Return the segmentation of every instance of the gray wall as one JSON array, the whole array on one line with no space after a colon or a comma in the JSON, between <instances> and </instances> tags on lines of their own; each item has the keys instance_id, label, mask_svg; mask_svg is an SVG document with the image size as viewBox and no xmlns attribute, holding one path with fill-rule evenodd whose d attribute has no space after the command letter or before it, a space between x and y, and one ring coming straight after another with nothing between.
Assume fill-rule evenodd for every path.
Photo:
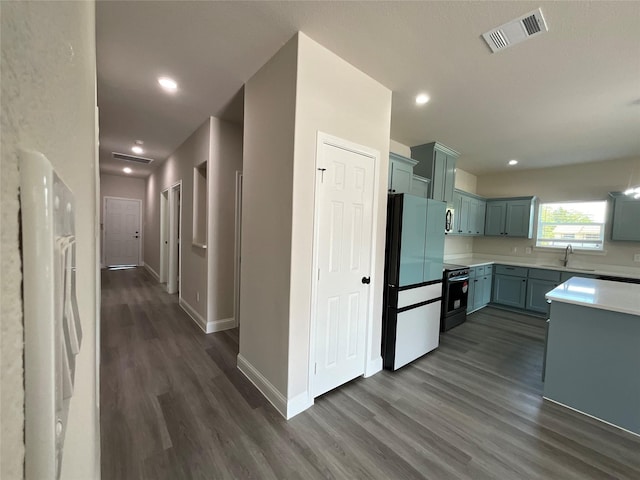
<instances>
[{"instance_id":1,"label":"gray wall","mask_svg":"<svg viewBox=\"0 0 640 480\"><path fill-rule=\"evenodd\" d=\"M391 104L391 91L301 33L293 38L249 80L245 87L244 175L240 355L256 370L291 404L302 404L309 395L308 384L311 296L314 195L317 132L321 131L380 151L380 160L376 166L377 195L374 201L374 233L375 257L372 267L372 315L374 322L370 337L371 356L368 360L381 368L380 345L381 329L386 201Z\"/></svg>"},{"instance_id":2,"label":"gray wall","mask_svg":"<svg viewBox=\"0 0 640 480\"><path fill-rule=\"evenodd\" d=\"M166 161L159 165L147 179L146 188L144 224L144 262L156 272L160 272L160 193L178 181L182 181L181 254L181 299L207 322L233 321L235 224L235 173L242 170L242 130L240 126L209 117ZM204 161L207 162L208 201L207 210L207 250L193 245L193 169Z\"/></svg>"},{"instance_id":3,"label":"gray wall","mask_svg":"<svg viewBox=\"0 0 640 480\"><path fill-rule=\"evenodd\" d=\"M207 298L208 302L209 321L213 322L234 319L235 215L236 171L242 171L242 126L211 118L210 160L208 166L208 232L207 236L208 278Z\"/></svg>"},{"instance_id":4,"label":"gray wall","mask_svg":"<svg viewBox=\"0 0 640 480\"><path fill-rule=\"evenodd\" d=\"M243 149L244 153L244 186L243 195L241 292L240 321L241 325L240 354L262 374L282 395L286 397L288 378L289 302L291 259L291 231L296 86L297 52L298 40L295 36L251 78L245 86L244 131Z\"/></svg>"},{"instance_id":5,"label":"gray wall","mask_svg":"<svg viewBox=\"0 0 640 480\"><path fill-rule=\"evenodd\" d=\"M210 120L208 119L169 156L167 160L158 166L147 179L147 189L145 221L144 262L156 272L160 273L160 198L161 192L178 182L182 181L181 212L181 234L180 251L181 255L180 284L181 298L203 318L207 318L206 303L207 267L206 250L192 246L193 218L193 168L209 158L210 140ZM200 293L200 300L195 299Z\"/></svg>"},{"instance_id":6,"label":"gray wall","mask_svg":"<svg viewBox=\"0 0 640 480\"><path fill-rule=\"evenodd\" d=\"M74 194L76 202L77 272L77 298L83 333L83 342L77 361L74 394L70 406L62 466L61 479L80 479L99 478L100 460L97 378L96 334L99 330L97 311L98 289L97 220L98 216L96 138L95 6L92 1L79 2L1 2L1 28L2 67L1 72L2 132L1 161L2 178L1 191L1 278L0 353L1 379L0 416L2 420L0 478L22 478L24 454L23 437L23 321L20 289L21 267L18 243L18 146L39 151L45 155Z\"/></svg>"}]
</instances>

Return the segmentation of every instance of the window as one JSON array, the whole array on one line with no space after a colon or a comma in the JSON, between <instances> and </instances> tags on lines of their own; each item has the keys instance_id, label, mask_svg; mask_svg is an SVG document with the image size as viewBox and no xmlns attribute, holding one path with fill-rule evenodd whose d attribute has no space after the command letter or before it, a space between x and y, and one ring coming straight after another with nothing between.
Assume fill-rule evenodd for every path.
<instances>
[{"instance_id":1,"label":"window","mask_svg":"<svg viewBox=\"0 0 640 480\"><path fill-rule=\"evenodd\" d=\"M563 248L570 244L575 249L603 251L605 217L606 213L606 201L590 202L550 203L544 203L540 205L538 220L537 238L536 247Z\"/></svg>"}]
</instances>

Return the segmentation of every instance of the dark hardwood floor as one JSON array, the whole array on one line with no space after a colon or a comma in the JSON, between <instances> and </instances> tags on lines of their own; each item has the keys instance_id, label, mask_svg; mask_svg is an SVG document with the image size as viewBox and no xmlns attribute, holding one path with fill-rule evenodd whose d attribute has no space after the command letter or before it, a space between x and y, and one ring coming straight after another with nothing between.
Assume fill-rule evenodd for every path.
<instances>
[{"instance_id":1,"label":"dark hardwood floor","mask_svg":"<svg viewBox=\"0 0 640 480\"><path fill-rule=\"evenodd\" d=\"M358 379L317 399L314 407L286 422L237 369L238 330L205 335L178 306L176 296L169 296L144 270L102 271L101 408L102 480L149 479L215 479L238 478L271 479L577 479L640 479L640 438L541 399L541 373L544 333L542 320L490 308L472 314L466 323L442 335L440 348L395 373L384 371L368 379Z\"/></svg>"}]
</instances>

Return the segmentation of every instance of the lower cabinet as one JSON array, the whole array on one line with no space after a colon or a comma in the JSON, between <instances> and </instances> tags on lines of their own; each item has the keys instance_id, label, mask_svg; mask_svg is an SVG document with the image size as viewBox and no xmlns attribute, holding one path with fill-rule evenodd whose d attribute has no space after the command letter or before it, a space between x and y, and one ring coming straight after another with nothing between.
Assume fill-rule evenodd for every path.
<instances>
[{"instance_id":1,"label":"lower cabinet","mask_svg":"<svg viewBox=\"0 0 640 480\"><path fill-rule=\"evenodd\" d=\"M512 307L524 309L526 304L527 279L522 277L506 275L496 273L494 277L493 294L492 298L494 303Z\"/></svg>"},{"instance_id":2,"label":"lower cabinet","mask_svg":"<svg viewBox=\"0 0 640 480\"><path fill-rule=\"evenodd\" d=\"M491 301L492 275L492 266L478 266L470 269L470 274L468 295L467 312L469 313L485 306Z\"/></svg>"},{"instance_id":3,"label":"lower cabinet","mask_svg":"<svg viewBox=\"0 0 640 480\"><path fill-rule=\"evenodd\" d=\"M529 310L541 313L548 313L548 304L545 297L546 293L554 289L558 284L558 282L529 278L527 284L526 309Z\"/></svg>"}]
</instances>

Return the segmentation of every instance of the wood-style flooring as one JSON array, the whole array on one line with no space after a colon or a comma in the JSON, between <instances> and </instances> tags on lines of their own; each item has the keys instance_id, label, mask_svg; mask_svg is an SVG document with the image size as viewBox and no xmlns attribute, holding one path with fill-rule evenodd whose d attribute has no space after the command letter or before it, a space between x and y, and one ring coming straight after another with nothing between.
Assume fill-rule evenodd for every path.
<instances>
[{"instance_id":1,"label":"wood-style flooring","mask_svg":"<svg viewBox=\"0 0 640 480\"><path fill-rule=\"evenodd\" d=\"M441 347L395 373L384 371L368 379L360 378L315 400L315 406L286 422L237 369L238 330L205 335L178 306L176 296L167 295L144 269L102 272L101 405L102 480L150 479L425 479L640 479L640 438L541 399L541 373L544 333L542 320L490 308L472 314L464 324L441 336Z\"/></svg>"}]
</instances>

